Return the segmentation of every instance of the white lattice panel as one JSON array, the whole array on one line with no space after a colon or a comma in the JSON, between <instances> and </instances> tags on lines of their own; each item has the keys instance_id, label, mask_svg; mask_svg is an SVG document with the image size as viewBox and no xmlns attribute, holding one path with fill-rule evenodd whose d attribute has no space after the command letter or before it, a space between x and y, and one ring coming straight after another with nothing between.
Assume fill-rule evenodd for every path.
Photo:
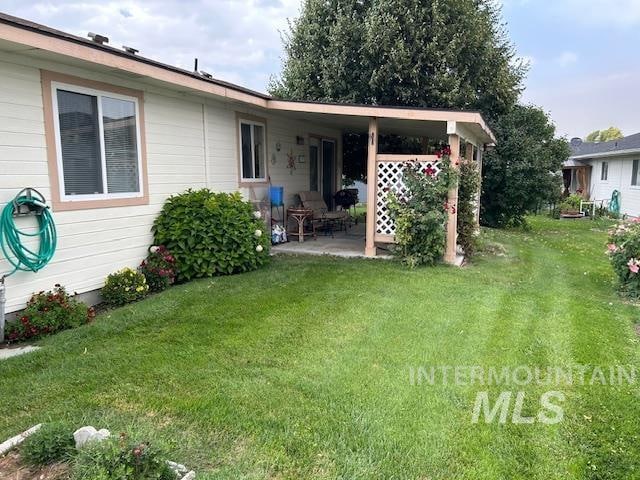
<instances>
[{"instance_id":1,"label":"white lattice panel","mask_svg":"<svg viewBox=\"0 0 640 480\"><path fill-rule=\"evenodd\" d=\"M405 188L402 171L404 166L404 162L390 161L379 161L377 164L376 178L377 182L376 189L376 234L385 235L395 235L395 224L389 213L387 206L387 197L389 192L394 192L403 195ZM439 162L424 161L419 162L422 169L428 169L433 171L433 175L436 176L440 173Z\"/></svg>"}]
</instances>

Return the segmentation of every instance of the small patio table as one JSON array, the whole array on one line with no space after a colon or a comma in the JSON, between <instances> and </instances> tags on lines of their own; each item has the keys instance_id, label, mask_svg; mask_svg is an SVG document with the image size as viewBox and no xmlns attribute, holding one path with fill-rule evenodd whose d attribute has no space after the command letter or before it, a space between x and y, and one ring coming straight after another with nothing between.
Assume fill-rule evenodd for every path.
<instances>
[{"instance_id":1,"label":"small patio table","mask_svg":"<svg viewBox=\"0 0 640 480\"><path fill-rule=\"evenodd\" d=\"M311 236L316 237L315 225L313 221L313 217L314 215L313 210L302 208L287 208L287 227L292 218L297 224L297 230L287 230L288 235L298 236L298 242L304 242L304 236ZM305 224L306 224L310 227L305 232Z\"/></svg>"}]
</instances>

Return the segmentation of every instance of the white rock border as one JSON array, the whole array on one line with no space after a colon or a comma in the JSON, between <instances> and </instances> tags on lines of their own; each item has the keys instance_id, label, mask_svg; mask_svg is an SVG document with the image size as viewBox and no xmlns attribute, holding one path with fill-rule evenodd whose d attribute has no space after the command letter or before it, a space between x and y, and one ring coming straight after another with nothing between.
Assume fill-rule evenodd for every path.
<instances>
[{"instance_id":1,"label":"white rock border","mask_svg":"<svg viewBox=\"0 0 640 480\"><path fill-rule=\"evenodd\" d=\"M10 438L4 442L0 444L0 456L3 456L7 453L21 444L31 435L39 430L42 426L42 424L37 424L20 434ZM179 480L193 480L196 478L196 474L194 470L189 471L185 466L168 460L167 463L172 470L178 475L184 474Z\"/></svg>"},{"instance_id":2,"label":"white rock border","mask_svg":"<svg viewBox=\"0 0 640 480\"><path fill-rule=\"evenodd\" d=\"M42 424L37 424L20 434L16 436L10 438L1 444L0 445L0 456L4 455L14 448L21 444L27 437L31 435L37 431L41 428Z\"/></svg>"}]
</instances>

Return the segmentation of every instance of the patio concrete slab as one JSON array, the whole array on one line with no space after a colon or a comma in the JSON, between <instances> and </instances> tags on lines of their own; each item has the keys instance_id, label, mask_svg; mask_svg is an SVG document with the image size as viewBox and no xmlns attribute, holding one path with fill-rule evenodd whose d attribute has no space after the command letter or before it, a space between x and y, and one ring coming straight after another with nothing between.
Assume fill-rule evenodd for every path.
<instances>
[{"instance_id":1,"label":"patio concrete slab","mask_svg":"<svg viewBox=\"0 0 640 480\"><path fill-rule=\"evenodd\" d=\"M299 242L296 236L291 237L289 242L275 246L271 249L274 254L297 254L320 255L328 255L346 258L365 258L388 259L392 258L390 254L379 248L377 257L365 257L365 240L364 225L361 221L358 225L354 225L346 232L336 232L333 237L329 235L323 235L319 234L316 239L307 236L303 242Z\"/></svg>"},{"instance_id":2,"label":"patio concrete slab","mask_svg":"<svg viewBox=\"0 0 640 480\"><path fill-rule=\"evenodd\" d=\"M9 358L35 351L40 349L40 347L34 346L22 346L24 347L4 348L0 348L0 361Z\"/></svg>"}]
</instances>

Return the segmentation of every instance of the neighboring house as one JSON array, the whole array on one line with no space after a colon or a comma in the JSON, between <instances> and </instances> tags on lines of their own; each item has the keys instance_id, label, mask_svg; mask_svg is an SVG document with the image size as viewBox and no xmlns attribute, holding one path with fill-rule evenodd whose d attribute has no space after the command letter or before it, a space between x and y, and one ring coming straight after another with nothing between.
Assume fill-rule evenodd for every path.
<instances>
[{"instance_id":1,"label":"neighboring house","mask_svg":"<svg viewBox=\"0 0 640 480\"><path fill-rule=\"evenodd\" d=\"M565 192L582 194L586 198L606 205L610 199L614 190L620 191L621 207L621 213L627 215L635 217L640 216L640 179L639 175L640 155L640 133L617 140L597 143L585 142L578 138L571 139L572 155L563 166L563 176Z\"/></svg>"},{"instance_id":2,"label":"neighboring house","mask_svg":"<svg viewBox=\"0 0 640 480\"><path fill-rule=\"evenodd\" d=\"M377 180L369 183L365 255L375 256L377 243L393 241L394 226L386 210L386 191L397 184L400 163L411 159L438 165L435 155L388 155L377 152L377 132L423 137L451 144L455 156L461 153L480 162L484 146L495 141L479 112L472 112L283 101L200 74L159 63L119 49L0 13L0 206L8 203L24 186L38 189L49 201L58 230L58 249L52 262L39 273L20 272L7 279L7 312L18 311L33 292L52 288L56 282L81 293L100 289L107 274L125 266L137 267L152 241L151 226L166 199L189 188L209 188L219 191L241 191L247 199L266 204L269 183L284 186L286 205L293 206L297 192L316 189L330 200L342 178L342 135L346 132L369 132L368 177ZM450 209L446 261L454 261L456 247L455 210ZM5 260L0 258L0 273L11 270ZM455 189L449 197L455 207Z\"/></svg>"}]
</instances>

